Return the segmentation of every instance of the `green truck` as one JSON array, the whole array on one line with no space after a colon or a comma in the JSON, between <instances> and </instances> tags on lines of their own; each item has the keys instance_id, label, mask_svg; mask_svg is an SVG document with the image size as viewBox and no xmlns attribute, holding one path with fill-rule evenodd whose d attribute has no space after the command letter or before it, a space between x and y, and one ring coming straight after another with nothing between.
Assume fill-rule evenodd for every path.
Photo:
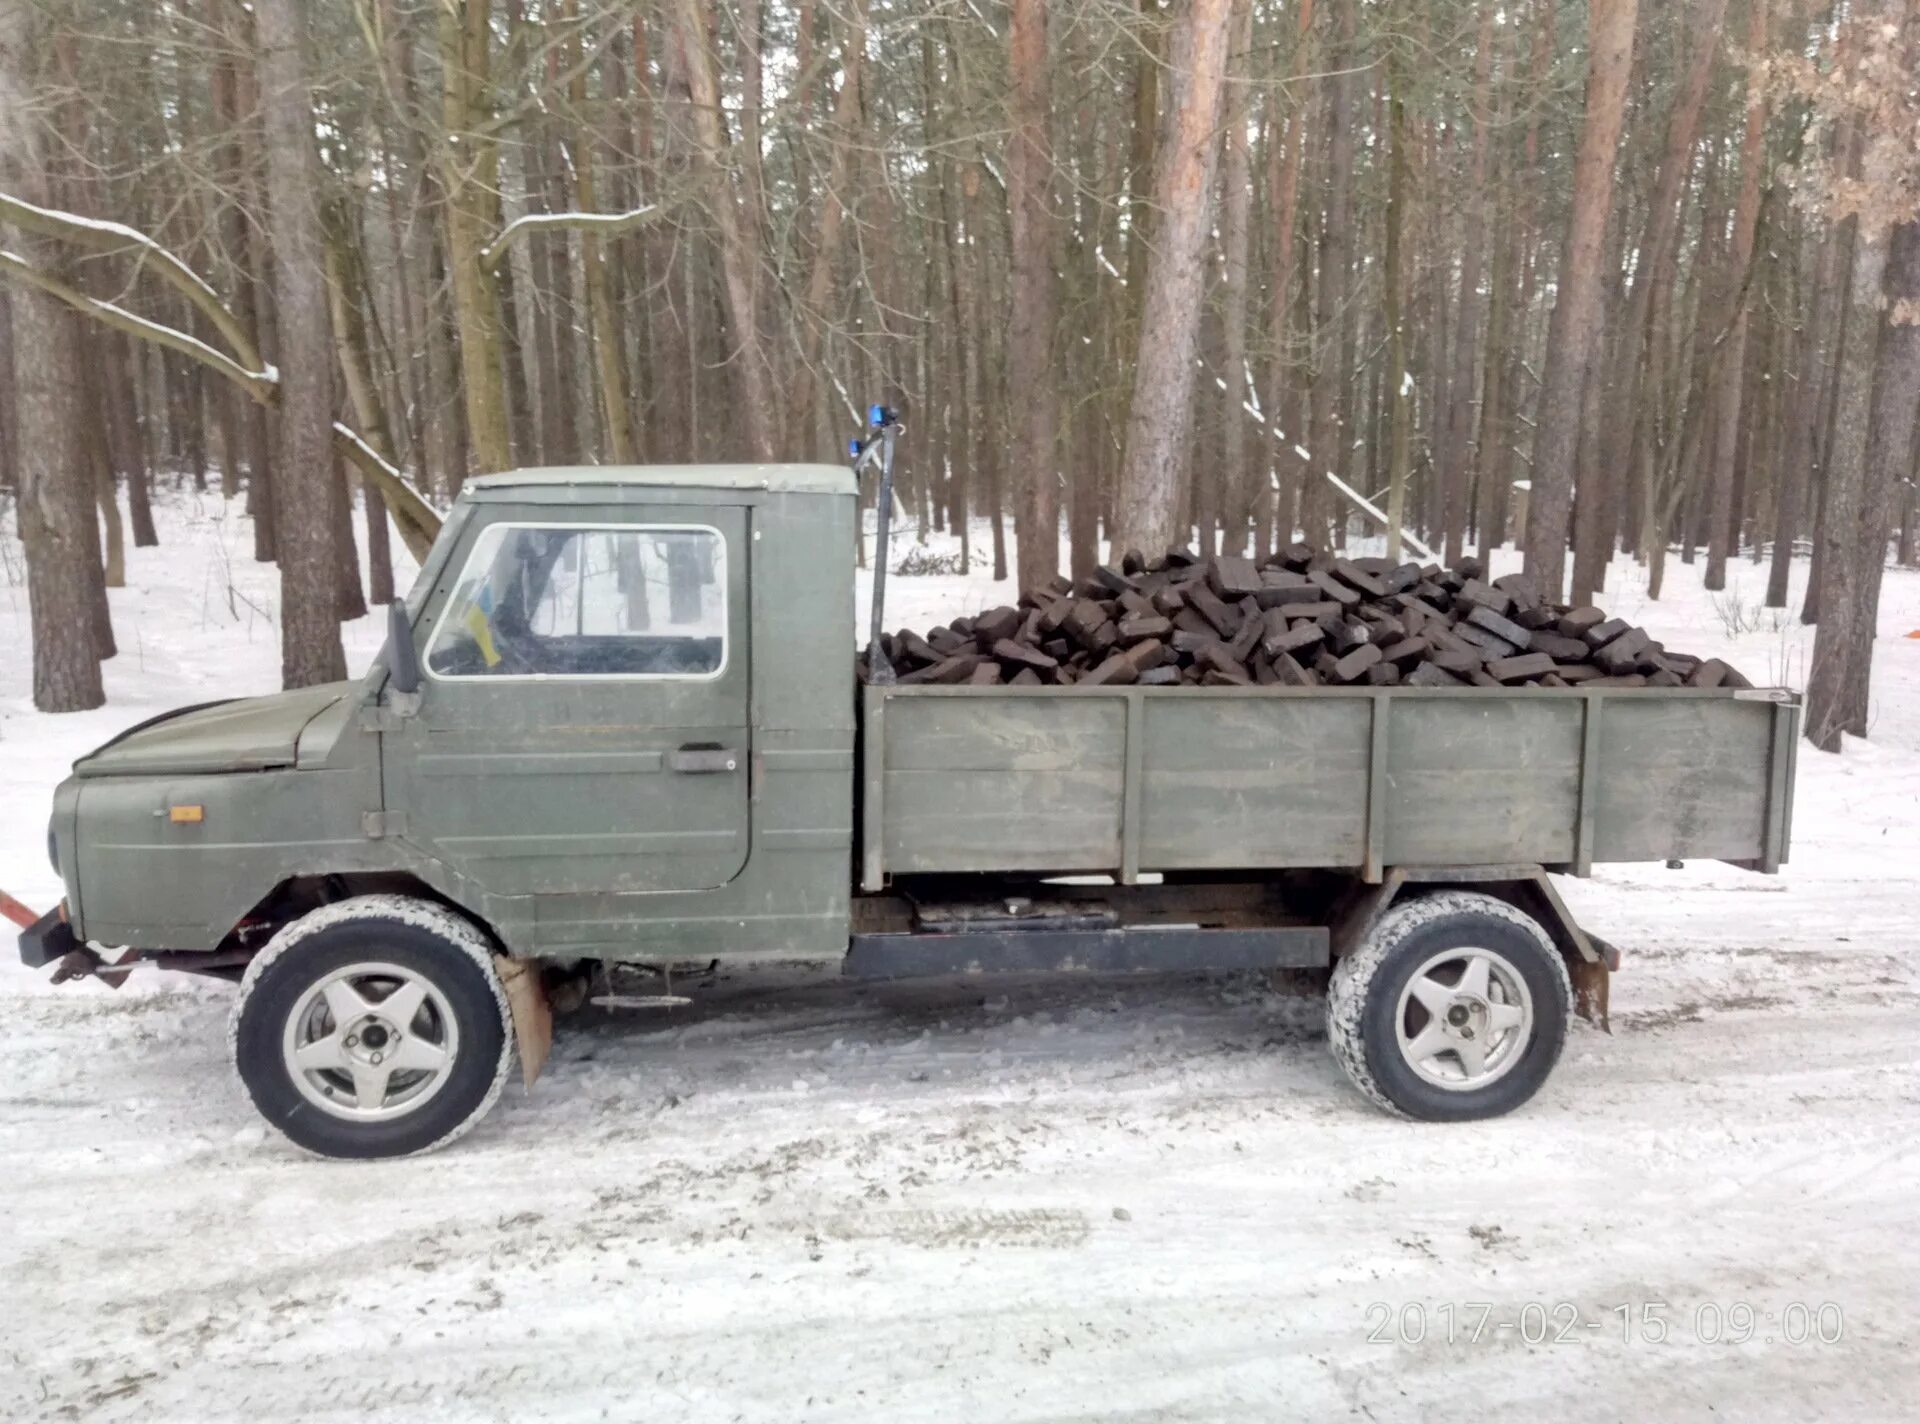
<instances>
[{"instance_id":1,"label":"green truck","mask_svg":"<svg viewBox=\"0 0 1920 1424\"><path fill-rule=\"evenodd\" d=\"M1429 1121L1490 1117L1526 1101L1555 1064L1575 1005L1600 1012L1615 951L1573 923L1546 872L1585 874L1595 862L1712 857L1770 873L1787 857L1798 703L1784 691L1661 689L990 687L859 685L853 639L856 476L843 466L762 465L554 469L469 480L404 602L392 606L387 648L362 680L180 710L133 729L80 760L56 793L49 841L66 899L20 938L25 962L109 978L144 962L238 981L230 1044L238 1072L263 1115L305 1149L370 1158L422 1151L456 1138L492 1105L519 1047L524 1069L545 1056L546 981L612 967L811 962L857 976L1294 969L1327 976L1330 1043L1357 1086L1387 1109Z\"/></svg>"}]
</instances>

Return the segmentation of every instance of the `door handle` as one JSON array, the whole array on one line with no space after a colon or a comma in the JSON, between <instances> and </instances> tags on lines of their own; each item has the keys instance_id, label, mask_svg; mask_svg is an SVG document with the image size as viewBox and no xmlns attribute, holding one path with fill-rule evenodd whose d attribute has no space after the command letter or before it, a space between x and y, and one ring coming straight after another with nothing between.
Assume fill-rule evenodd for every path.
<instances>
[{"instance_id":1,"label":"door handle","mask_svg":"<svg viewBox=\"0 0 1920 1424\"><path fill-rule=\"evenodd\" d=\"M692 745L679 748L667 753L665 759L666 768L672 772L690 774L731 773L739 768L741 752L720 747Z\"/></svg>"}]
</instances>

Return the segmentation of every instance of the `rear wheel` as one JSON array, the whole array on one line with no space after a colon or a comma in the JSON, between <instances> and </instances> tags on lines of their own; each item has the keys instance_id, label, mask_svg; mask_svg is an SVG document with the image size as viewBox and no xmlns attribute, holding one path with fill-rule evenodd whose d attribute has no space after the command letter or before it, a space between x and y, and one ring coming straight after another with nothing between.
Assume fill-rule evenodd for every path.
<instances>
[{"instance_id":1,"label":"rear wheel","mask_svg":"<svg viewBox=\"0 0 1920 1424\"><path fill-rule=\"evenodd\" d=\"M474 926L443 906L402 896L364 896L324 907L286 927L248 967L230 1030L236 1067L257 1109L296 1144L321 1155L349 1158L397 1157L443 1145L467 1131L496 1101L511 1062L512 1034L505 997L492 964L491 948Z\"/></svg>"},{"instance_id":2,"label":"rear wheel","mask_svg":"<svg viewBox=\"0 0 1920 1424\"><path fill-rule=\"evenodd\" d=\"M1565 1044L1571 989L1564 961L1541 925L1511 905L1485 894L1450 891L1401 902L1388 911L1364 942L1336 966L1327 1004L1328 1034L1335 1056L1355 1084L1382 1106L1403 1115L1430 1121L1459 1121L1498 1116L1528 1101L1548 1077Z\"/></svg>"}]
</instances>

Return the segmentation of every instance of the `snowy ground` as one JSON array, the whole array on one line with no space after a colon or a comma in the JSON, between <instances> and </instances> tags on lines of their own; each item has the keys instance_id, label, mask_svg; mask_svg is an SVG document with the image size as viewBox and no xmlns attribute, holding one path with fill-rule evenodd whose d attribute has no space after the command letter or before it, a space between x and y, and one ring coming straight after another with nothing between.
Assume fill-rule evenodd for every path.
<instances>
[{"instance_id":1,"label":"snowy ground","mask_svg":"<svg viewBox=\"0 0 1920 1424\"><path fill-rule=\"evenodd\" d=\"M1245 979L864 988L768 976L725 979L673 1018L583 1016L564 1025L548 1075L452 1150L423 1160L358 1166L309 1160L257 1126L225 1063L226 989L177 976L57 989L0 961L1 1417L12 1419L986 1419L1911 1418L1920 1381L1920 971L1920 639L1920 574L1892 573L1883 603L1874 737L1833 758L1802 749L1792 865L1776 879L1716 866L1617 868L1564 887L1584 921L1626 950L1610 1037L1582 1028L1543 1095L1513 1118L1434 1128L1385 1119L1344 1084L1318 1029L1318 1004ZM19 545L0 537L0 886L39 906L57 895L42 844L47 796L75 754L169 705L274 686L273 579L247 559L248 530L213 498L163 505L161 548L131 551L105 710L57 719L31 713ZM1659 605L1622 565L1604 602L1678 647L1728 656L1756 679L1800 683L1810 642L1795 620L1758 611L1765 572L1741 563L1723 616L1677 562ZM895 627L1000 601L979 575L897 580ZM356 666L378 643L377 618L347 630Z\"/></svg>"}]
</instances>

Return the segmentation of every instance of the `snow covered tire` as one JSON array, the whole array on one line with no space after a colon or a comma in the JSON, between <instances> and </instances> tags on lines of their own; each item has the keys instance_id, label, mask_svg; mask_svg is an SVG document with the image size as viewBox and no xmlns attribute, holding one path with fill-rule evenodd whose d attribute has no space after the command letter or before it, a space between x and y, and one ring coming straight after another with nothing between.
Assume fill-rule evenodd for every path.
<instances>
[{"instance_id":1,"label":"snow covered tire","mask_svg":"<svg viewBox=\"0 0 1920 1424\"><path fill-rule=\"evenodd\" d=\"M497 1101L512 1062L513 1038L506 996L493 966L492 946L474 925L443 905L399 895L369 895L329 904L284 927L247 968L228 1028L232 1058L248 1094L267 1122L307 1151L333 1158L368 1159L411 1155L444 1146L469 1130Z\"/></svg>"},{"instance_id":2,"label":"snow covered tire","mask_svg":"<svg viewBox=\"0 0 1920 1424\"><path fill-rule=\"evenodd\" d=\"M1543 927L1509 903L1479 892L1447 891L1399 901L1335 968L1327 1002L1327 1031L1333 1054L1354 1084L1377 1104L1396 1114L1426 1121L1467 1121L1499 1116L1527 1102L1548 1078L1564 1047L1571 1005L1571 986L1565 963ZM1484 1034L1479 1053L1486 1053L1488 1013L1517 1016L1501 1033L1499 1057L1482 1060L1480 1087L1468 1063L1444 1038L1429 1039L1426 1034ZM1459 994L1447 1010L1462 1020L1458 1029L1426 1010L1428 994ZM1501 986L1475 995L1466 992L1466 974L1476 961L1487 966L1480 981ZM1458 1081L1448 1080L1431 1065L1449 1060L1458 1068ZM1443 1044L1422 1059L1423 1041ZM1423 1019L1418 1032L1407 1027L1416 1014ZM1444 980L1457 971L1457 988Z\"/></svg>"}]
</instances>

